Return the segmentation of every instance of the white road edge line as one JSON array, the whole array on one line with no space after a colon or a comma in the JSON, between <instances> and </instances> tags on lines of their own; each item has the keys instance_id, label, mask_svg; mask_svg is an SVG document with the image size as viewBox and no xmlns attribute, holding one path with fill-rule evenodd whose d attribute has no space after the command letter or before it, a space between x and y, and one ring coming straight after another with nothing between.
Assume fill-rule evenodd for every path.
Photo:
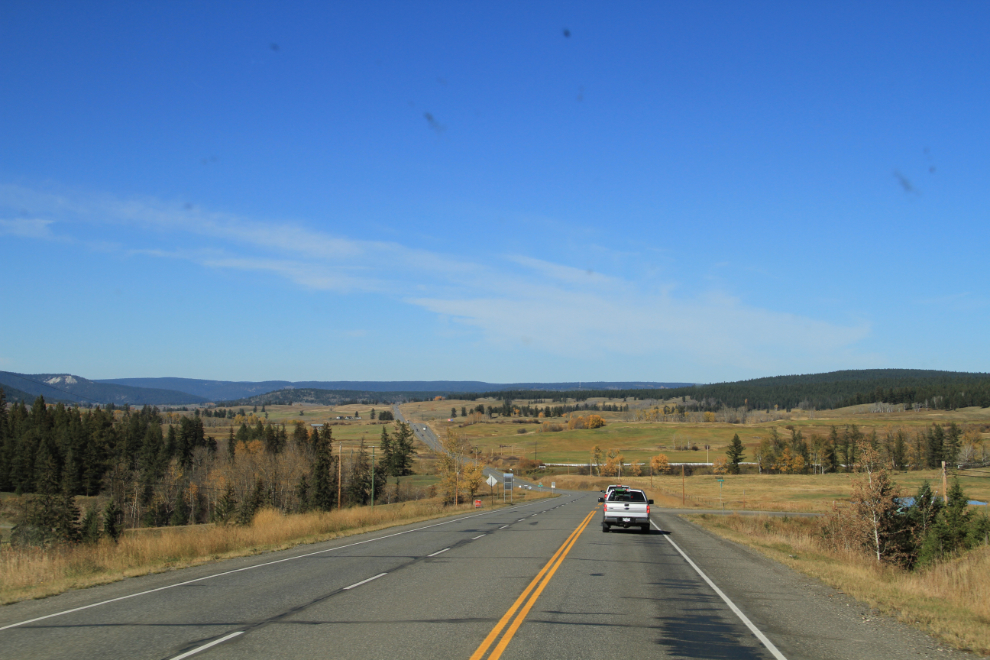
<instances>
[{"instance_id":1,"label":"white road edge line","mask_svg":"<svg viewBox=\"0 0 990 660\"><path fill-rule=\"evenodd\" d=\"M426 556L429 557L434 557L451 549L448 547L428 555Z\"/></svg>"},{"instance_id":2,"label":"white road edge line","mask_svg":"<svg viewBox=\"0 0 990 660\"><path fill-rule=\"evenodd\" d=\"M353 543L276 560L262 563L209 575L140 592L106 600L19 622L0 627L0 631L22 626L43 620L77 612L112 603L158 592L215 578L304 558L348 548L449 524L469 519L475 517L497 513L503 510L492 510L425 526ZM540 503L534 502L520 507L528 507Z\"/></svg>"},{"instance_id":3,"label":"white road edge line","mask_svg":"<svg viewBox=\"0 0 990 660\"><path fill-rule=\"evenodd\" d=\"M241 635L245 631L239 631L230 634L199 647L174 657L170 660L182 660L195 654L222 643L237 636Z\"/></svg>"},{"instance_id":4,"label":"white road edge line","mask_svg":"<svg viewBox=\"0 0 990 660\"><path fill-rule=\"evenodd\" d=\"M349 590L357 587L387 575L387 573L382 573L366 579L359 582L343 588L343 590Z\"/></svg>"},{"instance_id":5,"label":"white road edge line","mask_svg":"<svg viewBox=\"0 0 990 660\"><path fill-rule=\"evenodd\" d=\"M472 538L471 540L476 540L481 538L486 535L484 534L482 534Z\"/></svg>"},{"instance_id":6,"label":"white road edge line","mask_svg":"<svg viewBox=\"0 0 990 660\"><path fill-rule=\"evenodd\" d=\"M668 535L664 535L667 540L687 562L704 580L763 644L777 660L788 660L777 648L750 620L715 584L687 555ZM651 519L651 523L658 531L662 531L660 527Z\"/></svg>"},{"instance_id":7,"label":"white road edge line","mask_svg":"<svg viewBox=\"0 0 990 660\"><path fill-rule=\"evenodd\" d=\"M501 527L498 529L503 529L508 528L508 525L505 525Z\"/></svg>"}]
</instances>

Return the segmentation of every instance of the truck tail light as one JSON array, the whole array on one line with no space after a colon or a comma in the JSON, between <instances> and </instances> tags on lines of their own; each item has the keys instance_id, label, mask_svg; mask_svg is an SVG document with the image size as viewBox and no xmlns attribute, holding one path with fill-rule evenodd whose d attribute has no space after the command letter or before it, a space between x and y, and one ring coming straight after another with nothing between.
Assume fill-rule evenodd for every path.
<instances>
[{"instance_id":1,"label":"truck tail light","mask_svg":"<svg viewBox=\"0 0 990 660\"><path fill-rule=\"evenodd\" d=\"M648 503L646 510L648 517L650 514L650 506Z\"/></svg>"}]
</instances>

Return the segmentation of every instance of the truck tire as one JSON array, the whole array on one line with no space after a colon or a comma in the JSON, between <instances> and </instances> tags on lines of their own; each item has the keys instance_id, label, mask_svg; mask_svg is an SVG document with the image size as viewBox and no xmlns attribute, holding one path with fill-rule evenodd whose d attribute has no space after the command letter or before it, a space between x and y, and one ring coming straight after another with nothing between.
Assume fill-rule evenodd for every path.
<instances>
[{"instance_id":1,"label":"truck tire","mask_svg":"<svg viewBox=\"0 0 990 660\"><path fill-rule=\"evenodd\" d=\"M651 533L650 532L650 525L648 524L643 524L645 525L641 525L641 529L642 533L647 534Z\"/></svg>"},{"instance_id":2,"label":"truck tire","mask_svg":"<svg viewBox=\"0 0 990 660\"><path fill-rule=\"evenodd\" d=\"M603 523L602 527L602 531L603 533L607 533L611 530L610 529L609 525Z\"/></svg>"}]
</instances>

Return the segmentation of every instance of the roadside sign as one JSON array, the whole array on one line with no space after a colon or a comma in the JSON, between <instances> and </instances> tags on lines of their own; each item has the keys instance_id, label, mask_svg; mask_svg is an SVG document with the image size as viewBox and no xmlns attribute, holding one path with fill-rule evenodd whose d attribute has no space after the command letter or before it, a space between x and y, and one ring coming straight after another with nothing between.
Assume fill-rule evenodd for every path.
<instances>
[{"instance_id":1,"label":"roadside sign","mask_svg":"<svg viewBox=\"0 0 990 660\"><path fill-rule=\"evenodd\" d=\"M486 483L491 487L493 487L497 485L498 481L493 475L489 475L487 479L486 478Z\"/></svg>"},{"instance_id":2,"label":"roadside sign","mask_svg":"<svg viewBox=\"0 0 990 660\"><path fill-rule=\"evenodd\" d=\"M551 489L555 489L555 482L551 482Z\"/></svg>"},{"instance_id":3,"label":"roadside sign","mask_svg":"<svg viewBox=\"0 0 990 660\"><path fill-rule=\"evenodd\" d=\"M513 486L513 473L503 473L504 486L511 489Z\"/></svg>"},{"instance_id":4,"label":"roadside sign","mask_svg":"<svg viewBox=\"0 0 990 660\"><path fill-rule=\"evenodd\" d=\"M477 508L481 508L482 504L482 501L479 499L475 499L474 502L474 507Z\"/></svg>"}]
</instances>

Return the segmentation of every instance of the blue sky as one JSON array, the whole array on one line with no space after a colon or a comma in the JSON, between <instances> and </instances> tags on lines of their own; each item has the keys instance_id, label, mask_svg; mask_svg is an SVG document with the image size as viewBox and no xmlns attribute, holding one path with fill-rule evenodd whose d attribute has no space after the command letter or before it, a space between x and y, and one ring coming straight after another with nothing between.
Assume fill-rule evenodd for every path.
<instances>
[{"instance_id":1,"label":"blue sky","mask_svg":"<svg viewBox=\"0 0 990 660\"><path fill-rule=\"evenodd\" d=\"M69 372L91 378L170 376L224 379L475 379L491 381L640 380L708 382L782 374L882 367L990 371L987 196L990 189L990 5L983 3L739 3L727 2L549 3L42 3L11 0L0 8L0 192L0 369L29 373Z\"/></svg>"}]
</instances>

